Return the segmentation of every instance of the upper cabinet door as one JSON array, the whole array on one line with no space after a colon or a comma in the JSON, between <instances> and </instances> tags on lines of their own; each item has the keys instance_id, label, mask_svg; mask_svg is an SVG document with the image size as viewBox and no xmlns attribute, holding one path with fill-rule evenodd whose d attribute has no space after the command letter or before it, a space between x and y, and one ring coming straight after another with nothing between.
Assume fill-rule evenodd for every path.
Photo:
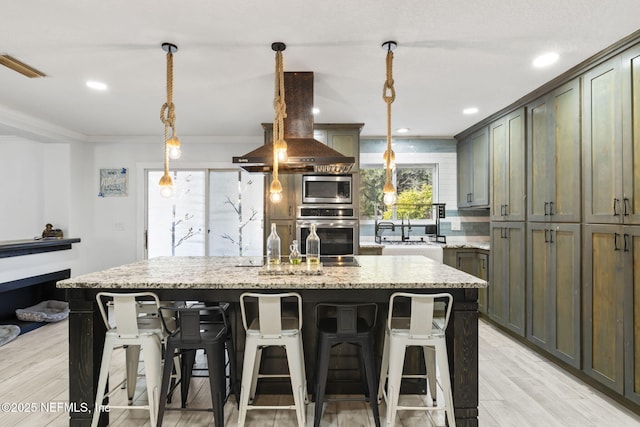
<instances>
[{"instance_id":1,"label":"upper cabinet door","mask_svg":"<svg viewBox=\"0 0 640 427\"><path fill-rule=\"evenodd\" d=\"M490 131L491 159L491 192L492 196L491 211L491 220L521 221L525 219L526 204L525 183L526 172L525 167L525 109L521 108L496 121L489 126Z\"/></svg>"},{"instance_id":2,"label":"upper cabinet door","mask_svg":"<svg viewBox=\"0 0 640 427\"><path fill-rule=\"evenodd\" d=\"M528 219L534 221L579 222L581 217L581 192L576 190L581 188L580 151L580 101L579 78L566 84L535 102L530 104L528 108L528 211Z\"/></svg>"},{"instance_id":3,"label":"upper cabinet door","mask_svg":"<svg viewBox=\"0 0 640 427\"><path fill-rule=\"evenodd\" d=\"M487 207L489 204L489 141L487 128L484 127L458 143L457 155L458 159L458 207L462 208L467 207Z\"/></svg>"},{"instance_id":4,"label":"upper cabinet door","mask_svg":"<svg viewBox=\"0 0 640 427\"><path fill-rule=\"evenodd\" d=\"M623 210L623 222L630 224L640 224L640 48L635 48L626 53L623 57L623 80L622 84L623 100L623 174L623 192L622 196Z\"/></svg>"},{"instance_id":5,"label":"upper cabinet door","mask_svg":"<svg viewBox=\"0 0 640 427\"><path fill-rule=\"evenodd\" d=\"M615 57L585 74L583 78L583 139L584 143L583 158L584 184L585 193L584 202L585 221L589 223L621 223L623 214L622 179L622 111L621 88L621 57Z\"/></svg>"}]
</instances>

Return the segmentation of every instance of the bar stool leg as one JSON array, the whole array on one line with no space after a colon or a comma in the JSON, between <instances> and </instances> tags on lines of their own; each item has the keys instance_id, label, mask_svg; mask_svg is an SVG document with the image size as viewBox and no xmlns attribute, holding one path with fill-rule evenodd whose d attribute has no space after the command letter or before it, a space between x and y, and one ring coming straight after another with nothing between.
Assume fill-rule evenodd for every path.
<instances>
[{"instance_id":1,"label":"bar stool leg","mask_svg":"<svg viewBox=\"0 0 640 427\"><path fill-rule=\"evenodd\" d=\"M193 367L195 363L196 353L195 349L182 350L181 373L182 375L180 384L181 398L181 407L186 408L190 383L192 377L192 373Z\"/></svg>"},{"instance_id":2,"label":"bar stool leg","mask_svg":"<svg viewBox=\"0 0 640 427\"><path fill-rule=\"evenodd\" d=\"M251 391L252 384L253 380L252 376L255 368L258 349L257 348L257 343L250 337L248 335L245 344L245 351L243 367L243 371L240 394L240 401L238 413L238 427L244 427Z\"/></svg>"},{"instance_id":3,"label":"bar stool leg","mask_svg":"<svg viewBox=\"0 0 640 427\"><path fill-rule=\"evenodd\" d=\"M406 347L406 343L403 339L390 335L390 341L388 382L387 391L387 427L394 427L396 419L400 388Z\"/></svg>"},{"instance_id":4,"label":"bar stool leg","mask_svg":"<svg viewBox=\"0 0 640 427\"><path fill-rule=\"evenodd\" d=\"M162 377L161 344L159 336L150 336L143 338L142 350L145 366L145 373L150 419L150 426L156 425L159 405L160 393L160 386Z\"/></svg>"},{"instance_id":5,"label":"bar stool leg","mask_svg":"<svg viewBox=\"0 0 640 427\"><path fill-rule=\"evenodd\" d=\"M136 387L139 363L140 351L140 345L126 345L125 348L126 370L126 386L128 398L129 405L132 404Z\"/></svg>"},{"instance_id":6,"label":"bar stool leg","mask_svg":"<svg viewBox=\"0 0 640 427\"><path fill-rule=\"evenodd\" d=\"M433 403L436 404L437 400L437 392L436 369L436 352L434 346L423 346L423 353L424 355L426 372L429 389Z\"/></svg>"},{"instance_id":7,"label":"bar stool leg","mask_svg":"<svg viewBox=\"0 0 640 427\"><path fill-rule=\"evenodd\" d=\"M319 427L322 416L328 371L331 346L327 339L318 338L318 358L316 368L315 400L314 421L314 427Z\"/></svg>"},{"instance_id":8,"label":"bar stool leg","mask_svg":"<svg viewBox=\"0 0 640 427\"><path fill-rule=\"evenodd\" d=\"M385 330L385 335L383 343L383 353L381 363L381 367L379 381L379 385L377 397L379 402L381 402L383 398L385 385L387 380L389 363L389 336L388 331Z\"/></svg>"},{"instance_id":9,"label":"bar stool leg","mask_svg":"<svg viewBox=\"0 0 640 427\"><path fill-rule=\"evenodd\" d=\"M262 351L264 350L259 345L255 353L254 360L254 364L252 367L251 388L250 386L249 402L253 402L256 393L258 378L259 380L259 374L261 362Z\"/></svg>"},{"instance_id":10,"label":"bar stool leg","mask_svg":"<svg viewBox=\"0 0 640 427\"><path fill-rule=\"evenodd\" d=\"M361 344L360 351L361 357L364 364L364 370L362 371L366 378L368 386L368 396L376 427L380 427L380 422L379 409L376 394L378 387L377 380L374 374L375 370L375 363L372 342L372 340L366 340Z\"/></svg>"},{"instance_id":11,"label":"bar stool leg","mask_svg":"<svg viewBox=\"0 0 640 427\"><path fill-rule=\"evenodd\" d=\"M237 377L237 364L235 348L235 343L230 328L225 342L227 353L229 359L230 381L231 390L235 397L236 402L236 406L239 407L240 395L240 389L239 380Z\"/></svg>"},{"instance_id":12,"label":"bar stool leg","mask_svg":"<svg viewBox=\"0 0 640 427\"><path fill-rule=\"evenodd\" d=\"M439 340L436 345L435 350L436 348L437 357L436 357L440 372L440 380L444 396L445 404L446 416L449 427L455 427L456 425L450 377L446 344L445 340ZM435 372L434 377L435 379Z\"/></svg>"},{"instance_id":13,"label":"bar stool leg","mask_svg":"<svg viewBox=\"0 0 640 427\"><path fill-rule=\"evenodd\" d=\"M174 357L165 356L165 362L163 370L161 390L160 392L158 413L157 422L157 427L161 427L162 425L166 402L167 402L167 396L170 385L172 374L174 362ZM166 346L166 355L170 355L175 353L176 347L170 343Z\"/></svg>"},{"instance_id":14,"label":"bar stool leg","mask_svg":"<svg viewBox=\"0 0 640 427\"><path fill-rule=\"evenodd\" d=\"M224 409L225 387L225 364L224 360L225 352L225 348L224 343L208 346L206 350L207 356L209 375L209 381L215 425L217 427L224 427Z\"/></svg>"},{"instance_id":15,"label":"bar stool leg","mask_svg":"<svg viewBox=\"0 0 640 427\"><path fill-rule=\"evenodd\" d=\"M304 362L299 337L285 340L285 347L290 374L292 389L299 427L304 427L306 422L305 421L306 416L305 405L307 398L305 395L306 391L306 379L301 376L305 371L303 366Z\"/></svg>"},{"instance_id":16,"label":"bar stool leg","mask_svg":"<svg viewBox=\"0 0 640 427\"><path fill-rule=\"evenodd\" d=\"M107 383L114 345L114 340L111 335L107 334L104 345L103 354L97 388L97 393L91 427L97 427L99 419L101 413L100 408L103 404Z\"/></svg>"}]
</instances>

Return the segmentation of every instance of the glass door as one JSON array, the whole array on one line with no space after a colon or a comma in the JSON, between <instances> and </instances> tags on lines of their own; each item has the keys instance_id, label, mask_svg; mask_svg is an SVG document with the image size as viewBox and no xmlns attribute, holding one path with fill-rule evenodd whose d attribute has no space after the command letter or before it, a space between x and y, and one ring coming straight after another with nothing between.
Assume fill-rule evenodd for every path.
<instances>
[{"instance_id":1,"label":"glass door","mask_svg":"<svg viewBox=\"0 0 640 427\"><path fill-rule=\"evenodd\" d=\"M264 180L262 175L254 174L236 170L228 171L211 170L209 176L209 254L213 256L261 256L263 248L263 192Z\"/></svg>"},{"instance_id":2,"label":"glass door","mask_svg":"<svg viewBox=\"0 0 640 427\"><path fill-rule=\"evenodd\" d=\"M187 170L170 171L174 184L174 196L167 198L161 196L158 186L153 184L159 182L163 171L147 171L147 227L146 238L147 258L152 258L160 256L201 256L206 254L205 242L206 218L205 183L205 171Z\"/></svg>"},{"instance_id":3,"label":"glass door","mask_svg":"<svg viewBox=\"0 0 640 427\"><path fill-rule=\"evenodd\" d=\"M157 183L164 172L157 170L146 170L146 258L164 256L261 256L263 244L263 176L236 170L175 170L170 172L174 183L174 196L167 198L161 197Z\"/></svg>"}]
</instances>

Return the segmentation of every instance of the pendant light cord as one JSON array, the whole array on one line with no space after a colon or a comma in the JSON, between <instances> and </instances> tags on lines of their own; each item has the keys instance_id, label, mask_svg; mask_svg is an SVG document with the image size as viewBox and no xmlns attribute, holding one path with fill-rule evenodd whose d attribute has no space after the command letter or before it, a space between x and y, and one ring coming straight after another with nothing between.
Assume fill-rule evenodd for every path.
<instances>
[{"instance_id":1,"label":"pendant light cord","mask_svg":"<svg viewBox=\"0 0 640 427\"><path fill-rule=\"evenodd\" d=\"M385 190L391 189L395 192L391 182L391 167L392 155L391 132L391 105L394 101L396 95L394 85L392 66L393 58L393 53L391 49L392 42L387 42L388 51L386 58L386 79L383 88L383 99L387 106L387 140L385 164L386 174Z\"/></svg>"},{"instance_id":2,"label":"pendant light cord","mask_svg":"<svg viewBox=\"0 0 640 427\"><path fill-rule=\"evenodd\" d=\"M160 115L160 119L166 126L171 127L174 132L175 130L175 107L173 101L173 54L170 50L166 55L167 59L167 82L166 86L167 92L167 100L161 108ZM166 135L165 138L166 141Z\"/></svg>"},{"instance_id":3,"label":"pendant light cord","mask_svg":"<svg viewBox=\"0 0 640 427\"><path fill-rule=\"evenodd\" d=\"M286 115L283 56L282 51L287 47L282 43L274 43L271 48L276 51L275 62L275 89L273 105L275 113L273 128L273 175L270 187L271 198L272 202L277 203L280 199L279 195L282 193L282 186L279 180L278 171L279 173L279 152L282 150L286 152L287 145L284 136L284 119Z\"/></svg>"}]
</instances>

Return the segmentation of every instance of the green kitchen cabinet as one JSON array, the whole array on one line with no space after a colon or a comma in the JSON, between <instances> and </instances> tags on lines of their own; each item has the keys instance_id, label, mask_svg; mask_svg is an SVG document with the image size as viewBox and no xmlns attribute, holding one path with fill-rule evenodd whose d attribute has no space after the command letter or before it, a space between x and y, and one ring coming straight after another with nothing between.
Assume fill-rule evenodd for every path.
<instances>
[{"instance_id":1,"label":"green kitchen cabinet","mask_svg":"<svg viewBox=\"0 0 640 427\"><path fill-rule=\"evenodd\" d=\"M525 142L525 108L520 108L490 124L489 128L491 176L490 181L491 207L491 221L524 221L526 216L525 177L526 179L525 158L526 149Z\"/></svg>"},{"instance_id":2,"label":"green kitchen cabinet","mask_svg":"<svg viewBox=\"0 0 640 427\"><path fill-rule=\"evenodd\" d=\"M625 396L640 405L640 226L624 226L623 231L623 250L622 254L623 262L623 282L625 286L625 311L624 316L625 350Z\"/></svg>"},{"instance_id":3,"label":"green kitchen cabinet","mask_svg":"<svg viewBox=\"0 0 640 427\"><path fill-rule=\"evenodd\" d=\"M581 188L581 179L580 80L576 78L527 106L527 123L528 197L527 202L528 212L527 219L531 221L581 222L581 192L576 190Z\"/></svg>"},{"instance_id":4,"label":"green kitchen cabinet","mask_svg":"<svg viewBox=\"0 0 640 427\"><path fill-rule=\"evenodd\" d=\"M489 274L488 301L488 312L490 319L520 335L525 337L525 245L526 235L524 222L492 222L490 227L491 241L491 252Z\"/></svg>"},{"instance_id":5,"label":"green kitchen cabinet","mask_svg":"<svg viewBox=\"0 0 640 427\"><path fill-rule=\"evenodd\" d=\"M314 125L314 138L344 155L354 157L355 163L352 172L356 172L359 167L359 157L360 135L361 130L364 125L361 123L353 124L318 124Z\"/></svg>"},{"instance_id":6,"label":"green kitchen cabinet","mask_svg":"<svg viewBox=\"0 0 640 427\"><path fill-rule=\"evenodd\" d=\"M445 248L443 252L443 263L475 276L488 281L489 261L489 251L473 248ZM478 311L487 315L487 288L482 288L478 290Z\"/></svg>"},{"instance_id":7,"label":"green kitchen cabinet","mask_svg":"<svg viewBox=\"0 0 640 427\"><path fill-rule=\"evenodd\" d=\"M604 225L586 225L584 229L585 244L584 248L583 313L584 371L596 380L639 404L640 402L640 226Z\"/></svg>"},{"instance_id":8,"label":"green kitchen cabinet","mask_svg":"<svg viewBox=\"0 0 640 427\"><path fill-rule=\"evenodd\" d=\"M458 142L457 147L458 204L458 208L475 208L488 207L489 203L489 141L488 128L484 127Z\"/></svg>"},{"instance_id":9,"label":"green kitchen cabinet","mask_svg":"<svg viewBox=\"0 0 640 427\"><path fill-rule=\"evenodd\" d=\"M580 368L581 358L580 314L581 292L581 235L580 224L552 223L540 223L530 222L527 226L527 251L528 255L527 276L527 338L535 344L574 367Z\"/></svg>"},{"instance_id":10,"label":"green kitchen cabinet","mask_svg":"<svg viewBox=\"0 0 640 427\"><path fill-rule=\"evenodd\" d=\"M583 136L584 146L583 165L585 184L585 197L584 201L585 219L586 223L640 224L640 48L636 47L622 55L614 57L586 73L583 79Z\"/></svg>"}]
</instances>

